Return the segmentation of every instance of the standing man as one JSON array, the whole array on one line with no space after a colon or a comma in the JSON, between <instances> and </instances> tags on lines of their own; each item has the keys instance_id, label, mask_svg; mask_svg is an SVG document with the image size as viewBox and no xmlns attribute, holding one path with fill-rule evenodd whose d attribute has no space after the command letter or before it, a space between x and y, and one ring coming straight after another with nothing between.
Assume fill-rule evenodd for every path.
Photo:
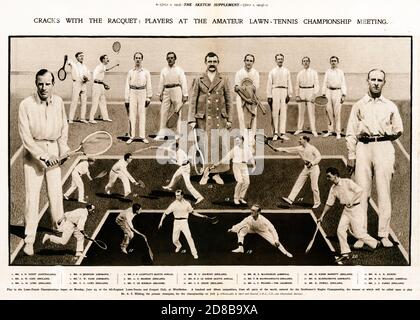
<instances>
[{"instance_id":1,"label":"standing man","mask_svg":"<svg viewBox=\"0 0 420 320\"><path fill-rule=\"evenodd\" d=\"M99 106L103 121L104 120L110 122L113 121L109 118L108 114L106 102L105 91L110 89L109 85L104 82L105 72L109 71L118 66L120 64L117 64L109 68L105 67L109 64L109 59L107 55L101 55L100 58L100 64L95 67L93 74L92 99L92 103L89 120L90 124L94 124L98 122L94 120L94 118L99 104Z\"/></svg>"},{"instance_id":2,"label":"standing man","mask_svg":"<svg viewBox=\"0 0 420 320\"><path fill-rule=\"evenodd\" d=\"M159 140L163 138L168 134L166 124L171 109L171 105L174 112L181 114L182 110L181 109L183 105L188 99L188 89L186 77L183 69L175 65L176 60L177 58L175 52L167 52L166 58L168 65L161 70L158 90L159 98L161 102L160 119L160 128L155 140ZM180 134L181 128L181 117L178 117L177 134Z\"/></svg>"},{"instance_id":3,"label":"standing man","mask_svg":"<svg viewBox=\"0 0 420 320\"><path fill-rule=\"evenodd\" d=\"M328 129L327 133L322 136L327 137L331 135L334 131L334 122L336 129L336 138L339 139L341 138L341 107L347 94L347 90L345 78L343 71L337 67L339 63L339 58L333 55L330 59L331 68L328 69L325 74L322 90L322 95L328 97L328 102L326 108L328 119L329 120Z\"/></svg>"},{"instance_id":4,"label":"standing man","mask_svg":"<svg viewBox=\"0 0 420 320\"><path fill-rule=\"evenodd\" d=\"M86 117L87 95L87 83L89 80L90 72L84 63L84 52L78 52L75 54L76 62L69 60L68 63L72 69L72 78L73 82L71 103L70 107L69 116L69 123L73 123L78 102L80 96L81 106L80 119L82 123L87 123Z\"/></svg>"},{"instance_id":5,"label":"standing man","mask_svg":"<svg viewBox=\"0 0 420 320\"><path fill-rule=\"evenodd\" d=\"M57 244L66 245L69 241L72 235L76 238L76 251L75 256L78 257L82 256L84 248L84 242L85 234L84 230L88 215L93 213L95 209L95 206L91 204L87 204L85 208L79 208L65 213L64 218L60 224L58 230L62 232L62 234L59 238L58 236L45 234L43 238L42 243L44 244L48 241Z\"/></svg>"},{"instance_id":6,"label":"standing man","mask_svg":"<svg viewBox=\"0 0 420 320\"><path fill-rule=\"evenodd\" d=\"M71 194L78 188L78 202L87 203L84 196L84 186L82 178L83 175L86 175L91 182L92 178L89 171L89 166L93 164L95 160L91 158L86 159L88 160L83 160L79 162L73 170L71 174L72 179L70 188L67 191L63 196L65 200L68 200Z\"/></svg>"},{"instance_id":7,"label":"standing man","mask_svg":"<svg viewBox=\"0 0 420 320\"><path fill-rule=\"evenodd\" d=\"M314 209L319 207L321 203L320 199L320 195L318 185L318 181L320 173L319 165L318 165L321 160L321 155L319 151L316 147L309 143L310 139L308 136L301 136L298 141L300 146L294 147L282 147L276 148L277 151L289 153L297 153L301 157L304 162L304 167L297 179L288 197L282 197L283 200L291 205L292 205L296 197L304 185L309 175L311 182L311 187L313 194L314 205L313 206Z\"/></svg>"},{"instance_id":8,"label":"standing man","mask_svg":"<svg viewBox=\"0 0 420 320\"><path fill-rule=\"evenodd\" d=\"M338 262L350 259L349 254L351 251L347 241L347 231L351 229L353 236L373 249L377 248L379 244L377 240L370 236L363 227L364 214L360 203L363 190L360 186L353 182L351 179L341 178L339 172L336 168L330 167L326 170L328 181L333 182L323 211L321 217L317 222L321 222L324 216L334 204L337 197L344 207L337 230L337 235L339 240L341 257L335 260Z\"/></svg>"},{"instance_id":9,"label":"standing man","mask_svg":"<svg viewBox=\"0 0 420 320\"><path fill-rule=\"evenodd\" d=\"M19 107L18 123L20 135L24 149L23 164L25 183L26 200L25 205L25 245L23 251L28 255L34 255L33 244L35 240L39 216L39 200L42 183L45 176L50 210L53 224L57 228L57 222L62 218L64 213L63 209L61 177L61 170L59 166L60 156L66 155L70 149L67 144L68 132L68 127L64 104L61 97L52 94L54 83L54 75L46 69L41 69L36 73L35 80L37 92L23 100Z\"/></svg>"},{"instance_id":10,"label":"standing man","mask_svg":"<svg viewBox=\"0 0 420 320\"><path fill-rule=\"evenodd\" d=\"M234 193L234 202L236 205L243 204L247 203L244 198L249 187L250 183L248 168L247 164L250 162L254 170L256 166L255 160L252 154L251 147L244 145L244 136L240 136L235 138L235 146L227 154L221 161L221 163L225 163L231 160L233 163L232 168L236 182L237 182ZM220 164L217 163L210 168L212 168Z\"/></svg>"},{"instance_id":11,"label":"standing man","mask_svg":"<svg viewBox=\"0 0 420 320\"><path fill-rule=\"evenodd\" d=\"M293 91L290 73L288 69L283 66L284 58L283 54L280 53L275 55L275 60L278 66L269 72L267 84L267 98L269 106L272 108L272 119L274 128L273 141L277 140L279 138L283 140L290 140L286 135L287 109L287 105L292 95Z\"/></svg>"},{"instance_id":12,"label":"standing man","mask_svg":"<svg viewBox=\"0 0 420 320\"><path fill-rule=\"evenodd\" d=\"M175 141L175 150L174 155L176 163L179 167L178 168L172 177L170 183L162 188L166 190L171 190L175 185L181 176L183 178L185 185L190 193L191 193L196 200L195 204L197 204L204 200L204 197L196 190L192 184L190 179L191 167L188 157L187 153L179 147L179 141Z\"/></svg>"},{"instance_id":13,"label":"standing man","mask_svg":"<svg viewBox=\"0 0 420 320\"><path fill-rule=\"evenodd\" d=\"M115 183L117 179L120 179L123 184L124 192L124 197L128 197L131 192L130 182L137 186L139 184L130 174L127 169L128 164L132 161L132 153L126 153L123 158L119 160L113 165L111 170L109 174L109 181L105 188L105 193L109 195L111 189Z\"/></svg>"},{"instance_id":14,"label":"standing man","mask_svg":"<svg viewBox=\"0 0 420 320\"><path fill-rule=\"evenodd\" d=\"M192 238L191 233L189 228L188 219L190 213L198 217L206 219L209 217L200 214L194 210L189 202L183 198L183 194L182 190L177 190L175 193L176 200L170 204L170 205L165 211L162 216L159 224L157 229L161 229L165 217L171 213L173 213L174 217L174 221L172 238L176 253L180 252L182 246L179 240L180 234L182 232L186 239L190 248L192 256L196 259L198 259L198 256L194 241Z\"/></svg>"},{"instance_id":15,"label":"standing man","mask_svg":"<svg viewBox=\"0 0 420 320\"><path fill-rule=\"evenodd\" d=\"M206 72L194 80L193 91L189 107L188 121L191 127L196 129L199 146L204 156L205 166L209 167L220 160L229 149L229 130L232 124L231 92L228 79L218 72L219 57L213 52L209 52L205 57L205 63L207 68ZM222 164L211 170L205 170L199 184L203 185L207 184L210 174L213 174L213 180L220 185L224 183L219 173L229 170L229 164Z\"/></svg>"},{"instance_id":16,"label":"standing man","mask_svg":"<svg viewBox=\"0 0 420 320\"><path fill-rule=\"evenodd\" d=\"M394 172L395 152L392 142L400 137L403 132L403 124L398 108L393 102L382 96L382 89L386 82L386 75L384 71L378 69L374 69L368 72L367 80L369 89L367 94L353 106L348 120L346 137L348 152L348 165L350 173L355 172L354 180L364 191L361 198L361 205L363 209L364 219L363 227L367 230L367 217L368 199L371 195L372 179L375 176L378 201L378 213L379 217L378 226L378 234L384 247L392 247L393 243L389 239L390 224L392 208L391 199L391 180ZM364 243L358 242L355 247L361 247Z\"/></svg>"},{"instance_id":17,"label":"standing man","mask_svg":"<svg viewBox=\"0 0 420 320\"><path fill-rule=\"evenodd\" d=\"M121 212L117 217L115 221L118 226L120 227L124 234L124 237L120 245L121 250L124 254L128 254L127 249L130 242L134 236L134 232L139 233L134 227L132 221L136 215L140 214L141 210L141 205L135 202L131 207Z\"/></svg>"},{"instance_id":18,"label":"standing man","mask_svg":"<svg viewBox=\"0 0 420 320\"><path fill-rule=\"evenodd\" d=\"M319 90L319 86L318 73L310 67L310 57L302 57L302 64L304 69L299 72L297 76L296 85L296 100L298 103L298 107L299 111L298 120L297 131L293 134L297 135L302 133L305 117L305 110L307 107L310 126L313 136L316 137L318 136L316 129L314 100Z\"/></svg>"},{"instance_id":19,"label":"standing man","mask_svg":"<svg viewBox=\"0 0 420 320\"><path fill-rule=\"evenodd\" d=\"M244 137L248 137L248 141L251 146L253 146L257 125L257 104L253 101L259 86L259 74L257 70L253 68L255 61L255 56L251 54L246 54L244 58L244 67L237 72L235 76L235 92L237 93L236 100L236 105L240 132ZM238 94L241 89L247 92L251 96L250 99L245 100Z\"/></svg>"},{"instance_id":20,"label":"standing man","mask_svg":"<svg viewBox=\"0 0 420 320\"><path fill-rule=\"evenodd\" d=\"M286 250L280 242L277 232L275 228L271 222L261 214L261 208L258 204L254 204L251 208L251 214L239 223L231 227L227 232L232 232L237 233L238 241L238 247L231 252L238 253L244 253L244 249L243 245L245 236L250 233L255 233L259 235L269 242L269 243L277 248L285 255L290 258L294 256Z\"/></svg>"},{"instance_id":21,"label":"standing man","mask_svg":"<svg viewBox=\"0 0 420 320\"><path fill-rule=\"evenodd\" d=\"M150 72L146 69L142 67L143 55L141 52L135 52L134 57L135 67L128 72L125 88L125 102L126 106L129 105L129 138L126 143L131 144L135 137L137 118L139 118L138 127L139 125L139 136L143 143L148 144L149 142L146 136L146 109L150 103L152 95L152 88Z\"/></svg>"}]
</instances>

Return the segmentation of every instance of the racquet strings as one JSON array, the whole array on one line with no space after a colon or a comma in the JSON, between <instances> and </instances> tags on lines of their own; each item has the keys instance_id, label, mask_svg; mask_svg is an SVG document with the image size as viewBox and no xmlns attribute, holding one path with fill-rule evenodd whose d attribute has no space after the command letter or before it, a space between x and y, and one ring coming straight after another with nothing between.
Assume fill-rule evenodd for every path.
<instances>
[{"instance_id":1,"label":"racquet strings","mask_svg":"<svg viewBox=\"0 0 420 320\"><path fill-rule=\"evenodd\" d=\"M104 132L97 132L87 137L82 143L82 149L85 154L89 156L90 155L97 155L105 152L111 147L112 143L112 139L108 133Z\"/></svg>"}]
</instances>

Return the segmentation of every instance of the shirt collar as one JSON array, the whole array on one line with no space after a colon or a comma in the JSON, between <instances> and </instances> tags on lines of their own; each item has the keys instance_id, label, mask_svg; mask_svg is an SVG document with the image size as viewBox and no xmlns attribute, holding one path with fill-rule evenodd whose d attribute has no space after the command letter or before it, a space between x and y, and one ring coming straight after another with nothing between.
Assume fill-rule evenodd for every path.
<instances>
[{"instance_id":1,"label":"shirt collar","mask_svg":"<svg viewBox=\"0 0 420 320\"><path fill-rule=\"evenodd\" d=\"M385 102L385 97L382 95L379 97L375 99L372 97L367 93L363 99L364 104L365 103L370 102L377 100L382 101L380 102Z\"/></svg>"},{"instance_id":2,"label":"shirt collar","mask_svg":"<svg viewBox=\"0 0 420 320\"><path fill-rule=\"evenodd\" d=\"M43 104L44 101L41 100L38 94L38 92L35 92L34 94L34 98L38 105L39 104ZM52 94L51 96L47 98L46 104L47 106L51 104L52 102Z\"/></svg>"}]
</instances>

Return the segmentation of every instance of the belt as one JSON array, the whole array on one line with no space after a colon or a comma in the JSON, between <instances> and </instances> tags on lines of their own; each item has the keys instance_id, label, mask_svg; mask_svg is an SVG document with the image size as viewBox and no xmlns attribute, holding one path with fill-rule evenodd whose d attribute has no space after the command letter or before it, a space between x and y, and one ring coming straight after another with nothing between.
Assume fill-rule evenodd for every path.
<instances>
[{"instance_id":1,"label":"belt","mask_svg":"<svg viewBox=\"0 0 420 320\"><path fill-rule=\"evenodd\" d=\"M314 85L310 86L299 86L299 88L304 89L310 89L314 88Z\"/></svg>"},{"instance_id":2,"label":"belt","mask_svg":"<svg viewBox=\"0 0 420 320\"><path fill-rule=\"evenodd\" d=\"M342 88L340 87L328 87L329 90L339 90Z\"/></svg>"},{"instance_id":3,"label":"belt","mask_svg":"<svg viewBox=\"0 0 420 320\"><path fill-rule=\"evenodd\" d=\"M176 220L185 220L189 218L187 218L173 218Z\"/></svg>"},{"instance_id":4,"label":"belt","mask_svg":"<svg viewBox=\"0 0 420 320\"><path fill-rule=\"evenodd\" d=\"M288 87L282 86L276 86L273 88L279 88L288 89Z\"/></svg>"},{"instance_id":5,"label":"belt","mask_svg":"<svg viewBox=\"0 0 420 320\"><path fill-rule=\"evenodd\" d=\"M190 164L190 163L191 162L187 161L180 166L184 166Z\"/></svg>"},{"instance_id":6,"label":"belt","mask_svg":"<svg viewBox=\"0 0 420 320\"><path fill-rule=\"evenodd\" d=\"M103 81L99 80L94 80L94 83L101 84L103 85Z\"/></svg>"},{"instance_id":7,"label":"belt","mask_svg":"<svg viewBox=\"0 0 420 320\"><path fill-rule=\"evenodd\" d=\"M365 144L371 143L372 142L376 142L391 141L391 136L361 136L363 137L359 137L358 140L359 141Z\"/></svg>"},{"instance_id":8,"label":"belt","mask_svg":"<svg viewBox=\"0 0 420 320\"><path fill-rule=\"evenodd\" d=\"M146 89L146 85L142 86L138 86L130 85L129 88L135 90L141 90Z\"/></svg>"},{"instance_id":9,"label":"belt","mask_svg":"<svg viewBox=\"0 0 420 320\"><path fill-rule=\"evenodd\" d=\"M35 141L44 142L52 142L50 143L55 142L58 140L43 139L38 139L34 138Z\"/></svg>"},{"instance_id":10,"label":"belt","mask_svg":"<svg viewBox=\"0 0 420 320\"><path fill-rule=\"evenodd\" d=\"M349 208L352 208L360 204L360 202L356 203L355 203Z\"/></svg>"},{"instance_id":11,"label":"belt","mask_svg":"<svg viewBox=\"0 0 420 320\"><path fill-rule=\"evenodd\" d=\"M178 84L167 84L163 86L165 87L163 88L172 88L177 87L182 85Z\"/></svg>"}]
</instances>

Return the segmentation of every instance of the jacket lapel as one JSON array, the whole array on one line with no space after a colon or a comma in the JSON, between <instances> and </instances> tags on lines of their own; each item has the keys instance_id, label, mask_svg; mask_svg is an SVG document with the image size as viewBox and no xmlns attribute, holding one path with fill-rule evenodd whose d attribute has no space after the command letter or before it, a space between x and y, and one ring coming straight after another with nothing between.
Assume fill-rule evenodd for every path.
<instances>
[{"instance_id":1,"label":"jacket lapel","mask_svg":"<svg viewBox=\"0 0 420 320\"><path fill-rule=\"evenodd\" d=\"M206 73L203 73L201 77L200 78L201 83L209 89L211 84L210 80Z\"/></svg>"},{"instance_id":2,"label":"jacket lapel","mask_svg":"<svg viewBox=\"0 0 420 320\"><path fill-rule=\"evenodd\" d=\"M213 80L210 85L209 92L211 92L222 80L221 76L220 76L219 72L216 72L216 74ZM209 81L211 81L208 78L207 74L206 76Z\"/></svg>"}]
</instances>

